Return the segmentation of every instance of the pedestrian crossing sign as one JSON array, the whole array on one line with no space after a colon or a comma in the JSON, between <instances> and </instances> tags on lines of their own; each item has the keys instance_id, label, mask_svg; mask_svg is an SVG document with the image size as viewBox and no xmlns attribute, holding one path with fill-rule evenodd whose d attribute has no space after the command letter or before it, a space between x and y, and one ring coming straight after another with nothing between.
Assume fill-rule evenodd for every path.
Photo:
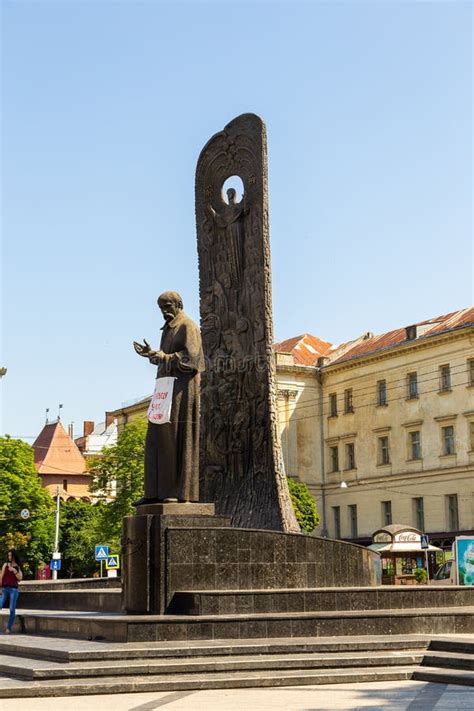
<instances>
[{"instance_id":1,"label":"pedestrian crossing sign","mask_svg":"<svg viewBox=\"0 0 474 711\"><path fill-rule=\"evenodd\" d=\"M106 569L109 570L116 570L120 568L120 564L119 555L111 555L107 557L106 565Z\"/></svg>"},{"instance_id":2,"label":"pedestrian crossing sign","mask_svg":"<svg viewBox=\"0 0 474 711\"><path fill-rule=\"evenodd\" d=\"M96 545L95 548L95 560L105 560L108 558L108 554L109 550L108 546L100 545Z\"/></svg>"}]
</instances>

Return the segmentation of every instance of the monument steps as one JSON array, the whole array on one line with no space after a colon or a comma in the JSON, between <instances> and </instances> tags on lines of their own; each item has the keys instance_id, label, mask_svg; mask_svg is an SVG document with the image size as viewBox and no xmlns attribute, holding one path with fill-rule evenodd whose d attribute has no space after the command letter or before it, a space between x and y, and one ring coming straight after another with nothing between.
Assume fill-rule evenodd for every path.
<instances>
[{"instance_id":1,"label":"monument steps","mask_svg":"<svg viewBox=\"0 0 474 711\"><path fill-rule=\"evenodd\" d=\"M415 667L379 667L369 670L356 669L257 671L209 673L204 676L195 674L147 676L108 677L43 681L27 681L16 679L0 678L0 698L95 695L102 694L191 690L272 687L286 686L407 680L412 679Z\"/></svg>"},{"instance_id":2,"label":"monument steps","mask_svg":"<svg viewBox=\"0 0 474 711\"><path fill-rule=\"evenodd\" d=\"M411 652L389 651L370 652L370 656L365 652L353 653L295 654L249 655L150 660L125 660L86 662L55 663L29 659L23 659L20 666L18 660L4 655L0 655L0 674L26 679L37 680L142 675L179 674L199 674L253 671L279 671L294 670L363 668L419 665L423 658L423 649Z\"/></svg>"},{"instance_id":3,"label":"monument steps","mask_svg":"<svg viewBox=\"0 0 474 711\"><path fill-rule=\"evenodd\" d=\"M364 654L376 652L400 652L427 649L430 638L418 635L408 636L358 637L297 638L232 640L221 640L125 644L61 639L16 634L9 637L0 637L0 655L14 656L56 662L80 662L125 660L172 659L223 656L256 655L360 653Z\"/></svg>"},{"instance_id":4,"label":"monument steps","mask_svg":"<svg viewBox=\"0 0 474 711\"><path fill-rule=\"evenodd\" d=\"M421 665L415 672L413 677L415 680L436 682L447 684L457 684L474 686L474 639L449 640L443 639L434 639L429 644Z\"/></svg>"},{"instance_id":5,"label":"monument steps","mask_svg":"<svg viewBox=\"0 0 474 711\"><path fill-rule=\"evenodd\" d=\"M211 590L179 591L175 592L168 610L170 613L187 615L234 614L281 612L294 612L348 610L425 608L474 606L474 587L435 586L419 586L384 586L380 588L369 587L282 589L260 590Z\"/></svg>"},{"instance_id":6,"label":"monument steps","mask_svg":"<svg viewBox=\"0 0 474 711\"><path fill-rule=\"evenodd\" d=\"M163 641L183 640L240 639L283 637L311 637L410 634L457 634L474 633L474 606L454 607L350 610L204 615L199 616L106 614L90 612L23 610L18 613L18 628L27 633L84 639L106 640L116 642Z\"/></svg>"},{"instance_id":7,"label":"monument steps","mask_svg":"<svg viewBox=\"0 0 474 711\"><path fill-rule=\"evenodd\" d=\"M470 671L461 669L433 668L421 666L416 670L411 678L417 681L423 681L447 684L453 684L470 686L474 686L474 671Z\"/></svg>"},{"instance_id":8,"label":"monument steps","mask_svg":"<svg viewBox=\"0 0 474 711\"><path fill-rule=\"evenodd\" d=\"M474 654L462 654L458 652L449 652L443 651L433 652L429 651L424 657L423 662L423 666L428 666L442 668L450 668L474 670Z\"/></svg>"},{"instance_id":9,"label":"monument steps","mask_svg":"<svg viewBox=\"0 0 474 711\"><path fill-rule=\"evenodd\" d=\"M474 671L463 668L465 657L473 657L474 642L467 639L434 639L421 635L382 637L346 637L255 640L166 643L117 644L19 636L0 638L0 698L89 695L138 692L263 687L406 680L410 679L474 685ZM459 658L459 666L443 668L438 665L438 653L431 650L437 646L441 656L448 647L457 647L457 652L448 652L454 665ZM59 661L51 661L53 654Z\"/></svg>"},{"instance_id":10,"label":"monument steps","mask_svg":"<svg viewBox=\"0 0 474 711\"><path fill-rule=\"evenodd\" d=\"M71 589L21 590L20 604L27 609L42 609L84 611L120 612L122 608L122 594L121 589L104 589L83 588L79 589Z\"/></svg>"},{"instance_id":11,"label":"monument steps","mask_svg":"<svg viewBox=\"0 0 474 711\"><path fill-rule=\"evenodd\" d=\"M122 582L120 577L93 577L91 578L59 578L56 580L51 579L47 580L23 580L20 585L21 592L31 591L40 592L44 592L50 590L56 591L61 590L79 590L83 589L94 590L99 590L110 589L121 590Z\"/></svg>"}]
</instances>

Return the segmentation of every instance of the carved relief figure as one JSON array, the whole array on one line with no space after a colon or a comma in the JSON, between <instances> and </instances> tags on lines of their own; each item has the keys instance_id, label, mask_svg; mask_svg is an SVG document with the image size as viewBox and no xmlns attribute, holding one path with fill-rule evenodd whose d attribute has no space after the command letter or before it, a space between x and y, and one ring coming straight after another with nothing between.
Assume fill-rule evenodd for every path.
<instances>
[{"instance_id":1,"label":"carved relief figure","mask_svg":"<svg viewBox=\"0 0 474 711\"><path fill-rule=\"evenodd\" d=\"M228 203L223 202L220 212L218 212L209 204L208 209L218 228L222 229L229 244L228 251L231 282L234 287L241 285L244 262L244 249L245 233L244 229L243 218L246 212L245 201L245 195L240 203L236 203L236 191L232 188L227 189Z\"/></svg>"}]
</instances>

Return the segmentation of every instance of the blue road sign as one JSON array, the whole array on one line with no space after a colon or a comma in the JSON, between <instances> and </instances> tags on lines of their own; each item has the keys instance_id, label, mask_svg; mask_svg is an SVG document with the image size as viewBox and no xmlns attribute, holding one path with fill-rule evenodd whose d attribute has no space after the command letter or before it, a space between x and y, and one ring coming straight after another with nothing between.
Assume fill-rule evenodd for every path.
<instances>
[{"instance_id":1,"label":"blue road sign","mask_svg":"<svg viewBox=\"0 0 474 711\"><path fill-rule=\"evenodd\" d=\"M120 566L119 555L112 555L108 557L106 564L106 569L109 570L116 570L120 568Z\"/></svg>"},{"instance_id":2,"label":"blue road sign","mask_svg":"<svg viewBox=\"0 0 474 711\"><path fill-rule=\"evenodd\" d=\"M52 559L50 563L50 569L53 570L59 571L61 568L61 560L59 559Z\"/></svg>"},{"instance_id":3,"label":"blue road sign","mask_svg":"<svg viewBox=\"0 0 474 711\"><path fill-rule=\"evenodd\" d=\"M423 534L422 536L421 534L421 549L428 549L429 547L429 540L428 536Z\"/></svg>"},{"instance_id":4,"label":"blue road sign","mask_svg":"<svg viewBox=\"0 0 474 711\"><path fill-rule=\"evenodd\" d=\"M95 548L95 560L107 560L109 553L109 548L108 546L100 545L96 545Z\"/></svg>"}]
</instances>

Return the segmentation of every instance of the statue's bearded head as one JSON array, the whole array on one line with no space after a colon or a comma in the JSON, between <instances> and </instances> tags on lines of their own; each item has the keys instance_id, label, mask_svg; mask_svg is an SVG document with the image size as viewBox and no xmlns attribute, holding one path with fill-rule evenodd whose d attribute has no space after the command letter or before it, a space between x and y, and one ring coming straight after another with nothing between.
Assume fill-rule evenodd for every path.
<instances>
[{"instance_id":1,"label":"statue's bearded head","mask_svg":"<svg viewBox=\"0 0 474 711\"><path fill-rule=\"evenodd\" d=\"M183 304L181 296L177 292L167 291L160 295L157 302L160 309L166 322L170 322L183 308Z\"/></svg>"}]
</instances>

